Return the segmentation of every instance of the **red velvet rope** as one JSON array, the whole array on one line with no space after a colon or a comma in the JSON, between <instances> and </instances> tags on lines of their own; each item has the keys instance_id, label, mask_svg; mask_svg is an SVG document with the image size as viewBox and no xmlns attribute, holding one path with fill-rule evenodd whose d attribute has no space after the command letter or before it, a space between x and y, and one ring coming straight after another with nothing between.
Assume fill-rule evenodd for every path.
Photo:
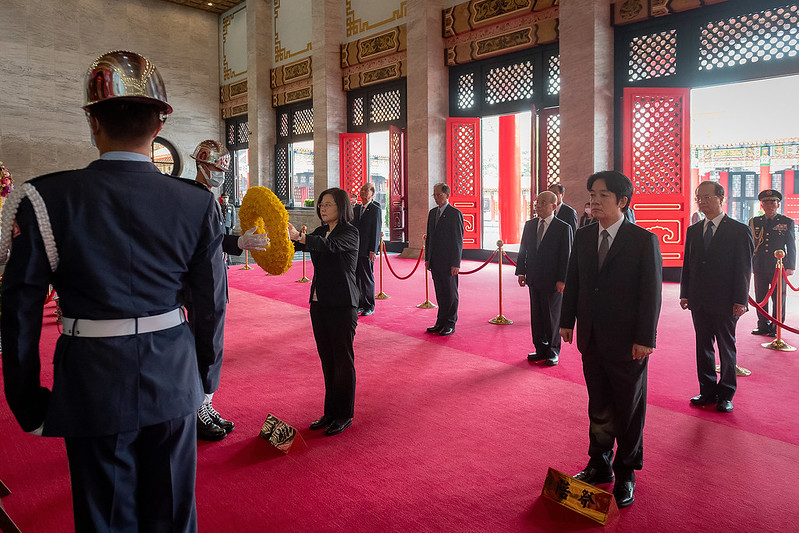
<instances>
[{"instance_id":1,"label":"red velvet rope","mask_svg":"<svg viewBox=\"0 0 799 533\"><path fill-rule=\"evenodd\" d=\"M469 271L460 271L459 274L464 275L475 273L481 270L482 269L493 260L496 255L498 250L495 250L489 258L481 265L473 270Z\"/></svg>"},{"instance_id":2,"label":"red velvet rope","mask_svg":"<svg viewBox=\"0 0 799 533\"><path fill-rule=\"evenodd\" d=\"M779 273L779 269L775 269L774 275L770 284L770 288L767 294L763 300L759 304L760 307L765 306L768 301L771 297L773 293L778 279Z\"/></svg>"},{"instance_id":3,"label":"red velvet rope","mask_svg":"<svg viewBox=\"0 0 799 533\"><path fill-rule=\"evenodd\" d=\"M424 252L424 248L420 250L420 254L414 267L412 271L406 276L399 276L394 270L389 261L388 256L385 250L385 244L381 243L383 255L385 258L389 269L394 276L400 280L405 280L411 277L415 272L419 266Z\"/></svg>"},{"instance_id":4,"label":"red velvet rope","mask_svg":"<svg viewBox=\"0 0 799 533\"><path fill-rule=\"evenodd\" d=\"M510 264L514 266L514 267L518 265L509 257L507 253L503 250L503 254L504 256Z\"/></svg>"},{"instance_id":5,"label":"red velvet rope","mask_svg":"<svg viewBox=\"0 0 799 533\"><path fill-rule=\"evenodd\" d=\"M796 292L799 291L799 288L795 287L790 281L788 278L787 272L783 269L783 278L786 283L792 290Z\"/></svg>"},{"instance_id":6,"label":"red velvet rope","mask_svg":"<svg viewBox=\"0 0 799 533\"><path fill-rule=\"evenodd\" d=\"M788 326L778 321L773 317L765 311L763 310L762 306L757 303L753 298L749 297L749 301L750 305L754 306L757 312L766 317L770 321L775 324L779 325L783 329L789 331L793 333L799 334L799 330Z\"/></svg>"}]
</instances>

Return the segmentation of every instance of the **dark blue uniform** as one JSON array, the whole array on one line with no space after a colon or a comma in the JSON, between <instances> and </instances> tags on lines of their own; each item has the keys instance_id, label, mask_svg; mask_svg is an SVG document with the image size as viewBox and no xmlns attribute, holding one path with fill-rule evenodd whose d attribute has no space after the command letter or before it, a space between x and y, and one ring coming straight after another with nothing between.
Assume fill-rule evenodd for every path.
<instances>
[{"instance_id":1,"label":"dark blue uniform","mask_svg":"<svg viewBox=\"0 0 799 533\"><path fill-rule=\"evenodd\" d=\"M783 260L783 265L786 270L795 270L796 256L794 226L794 222L791 218L778 213L770 220L764 215L752 218L749 222L753 237L755 248L753 258L753 271L755 282L755 298L759 302L767 295L774 274L777 260L774 255L775 250L783 250L786 254ZM758 313L758 330L762 332L776 333L776 325ZM777 288L770 299L773 303L770 314L776 318ZM785 313L786 297L786 287L783 280L782 285L782 300L783 318ZM769 305L767 301L763 309L769 311Z\"/></svg>"},{"instance_id":2,"label":"dark blue uniform","mask_svg":"<svg viewBox=\"0 0 799 533\"><path fill-rule=\"evenodd\" d=\"M216 199L205 188L161 174L152 163L140 161L97 160L84 169L47 175L30 181L44 200L59 256L58 266L52 271L30 200L22 200L16 218L20 232L14 239L2 286L2 355L6 397L23 430L32 431L43 425L43 435L65 437L72 483L76 530L83 531L98 529L156 531L190 531L196 528L194 485L196 465L196 413L205 393L214 392L219 385L225 309L225 271L219 258L222 234ZM101 320L137 318L164 314L182 306L181 286L190 287L196 312L193 334L187 323L149 333L106 337L60 336L54 355L54 384L51 392L40 384L39 340L42 324L42 308L49 283L57 290L64 317L78 319L74 329L80 330L80 319Z\"/></svg>"},{"instance_id":3,"label":"dark blue uniform","mask_svg":"<svg viewBox=\"0 0 799 533\"><path fill-rule=\"evenodd\" d=\"M354 208L354 223L359 233L359 243L358 261L356 271L356 280L360 296L359 307L365 311L374 311L375 305L375 284L373 272L373 262L370 258L370 253L379 253L382 236L382 225L380 204L375 201L371 201L366 208L361 204L357 204Z\"/></svg>"}]
</instances>

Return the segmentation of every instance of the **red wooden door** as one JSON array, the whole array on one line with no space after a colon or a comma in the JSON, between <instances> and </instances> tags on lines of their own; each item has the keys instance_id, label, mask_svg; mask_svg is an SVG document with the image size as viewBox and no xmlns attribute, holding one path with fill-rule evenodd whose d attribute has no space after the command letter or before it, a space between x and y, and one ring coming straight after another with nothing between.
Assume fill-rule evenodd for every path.
<instances>
[{"instance_id":1,"label":"red wooden door","mask_svg":"<svg viewBox=\"0 0 799 533\"><path fill-rule=\"evenodd\" d=\"M339 135L340 145L340 187L346 191L351 198L358 198L359 192L362 185L367 182L367 174L368 170L367 159L367 135L360 133L348 134L350 133L342 133Z\"/></svg>"},{"instance_id":2,"label":"red wooden door","mask_svg":"<svg viewBox=\"0 0 799 533\"><path fill-rule=\"evenodd\" d=\"M632 204L636 217L636 223L659 236L664 267L682 267L686 229L690 222L690 211L692 195L690 173L690 109L689 102L690 90L683 88L625 88L623 99L623 161L624 173L633 181L634 189Z\"/></svg>"},{"instance_id":3,"label":"red wooden door","mask_svg":"<svg viewBox=\"0 0 799 533\"><path fill-rule=\"evenodd\" d=\"M480 118L467 118L449 117L447 121L447 182L451 191L449 202L463 212L464 222L464 248L480 248L481 240L481 222L482 214L481 197L482 193L480 175L481 164L480 155Z\"/></svg>"},{"instance_id":4,"label":"red wooden door","mask_svg":"<svg viewBox=\"0 0 799 533\"><path fill-rule=\"evenodd\" d=\"M405 218L407 212L405 204L406 198L404 193L405 157L405 137L402 130L394 126L389 126L389 157L388 206L384 207L389 210L390 242L401 242L405 240L406 223Z\"/></svg>"}]
</instances>

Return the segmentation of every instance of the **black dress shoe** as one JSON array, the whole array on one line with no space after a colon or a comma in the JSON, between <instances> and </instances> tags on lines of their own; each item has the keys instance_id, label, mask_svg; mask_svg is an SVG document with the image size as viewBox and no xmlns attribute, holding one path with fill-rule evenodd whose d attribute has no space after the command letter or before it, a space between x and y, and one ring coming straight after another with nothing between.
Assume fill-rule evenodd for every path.
<instances>
[{"instance_id":1,"label":"black dress shoe","mask_svg":"<svg viewBox=\"0 0 799 533\"><path fill-rule=\"evenodd\" d=\"M332 424L334 420L334 418L326 415L316 420L310 424L310 430L317 430L326 428Z\"/></svg>"},{"instance_id":2,"label":"black dress shoe","mask_svg":"<svg viewBox=\"0 0 799 533\"><path fill-rule=\"evenodd\" d=\"M613 494L617 504L617 507L621 509L632 505L635 499L634 495L635 491L635 481L628 481L620 482L622 481L615 483L613 490Z\"/></svg>"},{"instance_id":3,"label":"black dress shoe","mask_svg":"<svg viewBox=\"0 0 799 533\"><path fill-rule=\"evenodd\" d=\"M776 338L777 334L776 335L776 331L770 331L765 335L768 337L772 338Z\"/></svg>"},{"instance_id":4,"label":"black dress shoe","mask_svg":"<svg viewBox=\"0 0 799 533\"><path fill-rule=\"evenodd\" d=\"M704 395L700 394L700 395L694 397L690 399L691 404L697 406L704 406L712 404L717 403L717 398L715 395L709 396L711 395Z\"/></svg>"},{"instance_id":5,"label":"black dress shoe","mask_svg":"<svg viewBox=\"0 0 799 533\"><path fill-rule=\"evenodd\" d=\"M441 331L442 327L443 326L437 325L433 325L435 326L428 327L426 331L430 333L437 333Z\"/></svg>"},{"instance_id":6,"label":"black dress shoe","mask_svg":"<svg viewBox=\"0 0 799 533\"><path fill-rule=\"evenodd\" d=\"M722 400L720 399L717 404L717 411L724 413L728 413L733 411L733 404L731 400Z\"/></svg>"},{"instance_id":7,"label":"black dress shoe","mask_svg":"<svg viewBox=\"0 0 799 533\"><path fill-rule=\"evenodd\" d=\"M360 316L369 316L373 314L374 314L374 309L369 309L371 310L363 310L360 312Z\"/></svg>"},{"instance_id":8,"label":"black dress shoe","mask_svg":"<svg viewBox=\"0 0 799 533\"><path fill-rule=\"evenodd\" d=\"M557 365L559 361L559 357L558 356L554 356L554 357L547 358L545 364L548 366L555 366Z\"/></svg>"},{"instance_id":9,"label":"black dress shoe","mask_svg":"<svg viewBox=\"0 0 799 533\"><path fill-rule=\"evenodd\" d=\"M327 436L331 436L339 434L347 428L352 424L352 418L345 419L336 419L332 421L332 422L326 430L325 433Z\"/></svg>"},{"instance_id":10,"label":"black dress shoe","mask_svg":"<svg viewBox=\"0 0 799 533\"><path fill-rule=\"evenodd\" d=\"M535 362L540 361L546 359L546 357L542 355L539 355L535 352L531 353L528 353L527 360L531 362Z\"/></svg>"},{"instance_id":11,"label":"black dress shoe","mask_svg":"<svg viewBox=\"0 0 799 533\"><path fill-rule=\"evenodd\" d=\"M604 470L600 470L591 466L587 466L584 470L573 476L575 479L594 485L605 484L613 482L614 478L614 475L612 471Z\"/></svg>"},{"instance_id":12,"label":"black dress shoe","mask_svg":"<svg viewBox=\"0 0 799 533\"><path fill-rule=\"evenodd\" d=\"M233 422L223 418L213 407L211 403L207 404L206 409L211 419L215 424L223 429L227 433L231 433L234 429L234 424Z\"/></svg>"},{"instance_id":13,"label":"black dress shoe","mask_svg":"<svg viewBox=\"0 0 799 533\"><path fill-rule=\"evenodd\" d=\"M218 441L224 439L228 433L223 428L214 423L207 411L207 405L203 404L198 410L197 431L197 437L202 440L209 441Z\"/></svg>"},{"instance_id":14,"label":"black dress shoe","mask_svg":"<svg viewBox=\"0 0 799 533\"><path fill-rule=\"evenodd\" d=\"M448 336L453 334L456 328L452 327L446 327L448 328L443 328L439 331L439 335L442 336Z\"/></svg>"},{"instance_id":15,"label":"black dress shoe","mask_svg":"<svg viewBox=\"0 0 799 533\"><path fill-rule=\"evenodd\" d=\"M751 332L751 334L756 335L761 335L765 336L768 335L769 331L767 329L763 329L757 328Z\"/></svg>"}]
</instances>

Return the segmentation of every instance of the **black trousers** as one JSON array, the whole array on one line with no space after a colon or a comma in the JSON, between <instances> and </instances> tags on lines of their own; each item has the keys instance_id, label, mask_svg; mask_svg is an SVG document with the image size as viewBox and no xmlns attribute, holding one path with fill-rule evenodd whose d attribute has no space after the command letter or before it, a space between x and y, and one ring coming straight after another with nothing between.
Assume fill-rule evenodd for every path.
<instances>
[{"instance_id":1,"label":"black trousers","mask_svg":"<svg viewBox=\"0 0 799 533\"><path fill-rule=\"evenodd\" d=\"M352 418L354 413L354 405L356 380L353 343L358 319L357 309L353 307L324 307L313 301L310 307L311 322L318 352L321 362L325 386L324 415L337 419Z\"/></svg>"},{"instance_id":2,"label":"black trousers","mask_svg":"<svg viewBox=\"0 0 799 533\"><path fill-rule=\"evenodd\" d=\"M445 270L430 270L433 282L438 308L436 325L445 328L454 327L457 321L458 316L457 314L459 302L458 285L458 276L452 276L449 267Z\"/></svg>"},{"instance_id":3,"label":"black trousers","mask_svg":"<svg viewBox=\"0 0 799 533\"><path fill-rule=\"evenodd\" d=\"M632 360L632 347L625 353L602 353L592 340L582 358L583 368L589 399L588 411L590 424L589 433L589 465L602 470L610 470L611 465L618 481L634 480L634 470L640 470L643 465L643 432L646 408L648 358ZM614 442L617 448L615 458L613 452Z\"/></svg>"},{"instance_id":4,"label":"black trousers","mask_svg":"<svg viewBox=\"0 0 799 533\"><path fill-rule=\"evenodd\" d=\"M164 422L135 431L100 437L65 438L72 490L75 530L81 532L197 532L197 520L195 502L195 485L197 456L196 437L196 411L185 417Z\"/></svg>"},{"instance_id":5,"label":"black trousers","mask_svg":"<svg viewBox=\"0 0 799 533\"><path fill-rule=\"evenodd\" d=\"M552 290L538 290L532 285L528 285L530 294L531 322L533 343L537 354L549 358L558 357L561 347L561 338L559 334L559 324L562 302L562 293Z\"/></svg>"},{"instance_id":6,"label":"black trousers","mask_svg":"<svg viewBox=\"0 0 799 533\"><path fill-rule=\"evenodd\" d=\"M738 317L732 316L732 308L729 314L713 314L699 309L691 311L695 330L697 368L700 392L704 396L712 396L717 395L720 400L732 400L737 387L737 376L736 371L737 355L735 333ZM718 348L719 358L721 369L720 377L717 383L715 367L715 356L714 341Z\"/></svg>"},{"instance_id":7,"label":"black trousers","mask_svg":"<svg viewBox=\"0 0 799 533\"><path fill-rule=\"evenodd\" d=\"M773 269L771 272L754 272L755 299L759 302L765 297L768 292L774 273ZM780 321L784 323L780 316L776 316L777 300L777 294L778 288L776 287L770 299L771 303L770 308L768 300L763 307L763 309ZM759 313L758 318L757 327L762 331L772 331L776 332L776 325ZM786 285L784 280L780 279L782 290L782 316L785 317L786 301Z\"/></svg>"},{"instance_id":8,"label":"black trousers","mask_svg":"<svg viewBox=\"0 0 799 533\"><path fill-rule=\"evenodd\" d=\"M375 283L373 271L374 262L370 260L369 256L358 256L356 268L356 285L360 292L359 308L367 311L375 309Z\"/></svg>"}]
</instances>

